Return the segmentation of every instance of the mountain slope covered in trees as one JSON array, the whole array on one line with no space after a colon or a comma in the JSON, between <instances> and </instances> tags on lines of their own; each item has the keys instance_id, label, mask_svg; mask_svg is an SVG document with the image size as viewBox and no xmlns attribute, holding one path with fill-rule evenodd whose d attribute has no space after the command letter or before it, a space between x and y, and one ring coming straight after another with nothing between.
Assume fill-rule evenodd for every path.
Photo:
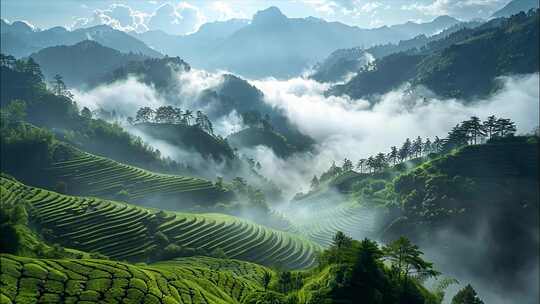
<instances>
[{"instance_id":1,"label":"mountain slope covered in trees","mask_svg":"<svg viewBox=\"0 0 540 304\"><path fill-rule=\"evenodd\" d=\"M427 250L443 272L456 277L475 278L475 283L496 296L511 299L520 293L522 286L529 285L530 271L536 267L537 258L538 234L540 200L537 189L539 162L538 135L514 136L516 128L510 120L491 116L483 122L474 117L458 125L450 131L448 137L425 140L418 138L413 140L407 139L401 147L392 147L388 153L379 153L371 157L359 160L355 168L351 160L345 159L342 166L334 165L319 177L314 177L311 192L297 196L297 207L320 206L323 201L340 201L342 206L356 202L362 206L376 206L381 212L376 226L372 228L375 235L387 241L406 236ZM469 262L459 268L465 256ZM523 302L532 303L533 298L527 297ZM475 249L471 251L472 243Z\"/></svg>"},{"instance_id":2,"label":"mountain slope covered in trees","mask_svg":"<svg viewBox=\"0 0 540 304\"><path fill-rule=\"evenodd\" d=\"M0 79L2 87L0 98L2 107L9 107L8 111L14 111L14 120L25 120L39 127L47 128L53 131L58 138L86 151L108 157L121 162L160 172L173 173L185 173L186 169L180 164L162 157L160 152L144 143L141 139L131 135L116 124L112 124L94 115L88 108L79 109L73 100L70 92L61 78L56 79L52 86L51 90L47 89L40 66L30 57L27 61L14 59L13 57L2 55L0 70L1 75Z\"/></svg>"},{"instance_id":3,"label":"mountain slope covered in trees","mask_svg":"<svg viewBox=\"0 0 540 304\"><path fill-rule=\"evenodd\" d=\"M475 28L483 23L476 21L470 21L468 22L461 22L447 28L441 32L431 36L423 34L407 40L401 40L396 43L391 43L376 45L365 49L361 47L357 47L349 49L340 49L335 51L331 54L321 63L314 66L314 73L309 77L321 82L336 82L346 80L365 69L372 68L366 65L375 59L379 59L396 53L405 52L414 52L418 50L424 51L428 50L432 51L429 45L437 41L443 40L451 34L466 28Z\"/></svg>"},{"instance_id":4,"label":"mountain slope covered in trees","mask_svg":"<svg viewBox=\"0 0 540 304\"><path fill-rule=\"evenodd\" d=\"M343 85L337 85L330 90L329 94L339 95L344 94L356 99L385 93L407 82L415 86L425 86L440 96L470 99L479 96L484 96L498 89L497 77L506 75L534 73L539 71L539 47L537 43L539 35L538 21L540 12L531 10L528 14L522 13L506 19L497 19L474 29L464 29L450 35L445 39L431 43L426 50L393 54L375 61L375 69L361 72L347 83Z\"/></svg>"},{"instance_id":5,"label":"mountain slope covered in trees","mask_svg":"<svg viewBox=\"0 0 540 304\"><path fill-rule=\"evenodd\" d=\"M59 46L48 47L30 55L40 66L44 75L46 80L52 81L55 75L61 75L64 79L65 84L69 87L78 87L83 86L101 77L108 72L113 70L132 61L140 61L149 58L143 55L131 53L124 54L114 49L103 46L92 40L85 40L74 45L68 46L63 45Z\"/></svg>"}]
</instances>

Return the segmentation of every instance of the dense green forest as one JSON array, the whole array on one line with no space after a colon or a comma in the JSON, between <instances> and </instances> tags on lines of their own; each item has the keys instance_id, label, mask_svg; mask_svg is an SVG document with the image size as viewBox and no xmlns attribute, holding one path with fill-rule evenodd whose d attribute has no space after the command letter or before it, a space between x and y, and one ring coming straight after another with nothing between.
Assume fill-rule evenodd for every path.
<instances>
[{"instance_id":1,"label":"dense green forest","mask_svg":"<svg viewBox=\"0 0 540 304\"><path fill-rule=\"evenodd\" d=\"M465 28L455 32L442 39L430 42L418 49L413 49L383 57L374 63L376 68L362 70L350 81L343 85L338 85L329 90L329 94L346 94L355 99L384 93L391 89L395 89L404 83L409 82L414 86L425 86L440 96L469 99L479 96L485 96L500 88L496 80L498 76L512 74L533 73L539 71L539 45L529 41L538 41L538 22L539 14L538 10L532 10L527 13L522 12L507 19L496 19L471 29ZM471 61L475 63L475 69L469 69Z\"/></svg>"}]
</instances>

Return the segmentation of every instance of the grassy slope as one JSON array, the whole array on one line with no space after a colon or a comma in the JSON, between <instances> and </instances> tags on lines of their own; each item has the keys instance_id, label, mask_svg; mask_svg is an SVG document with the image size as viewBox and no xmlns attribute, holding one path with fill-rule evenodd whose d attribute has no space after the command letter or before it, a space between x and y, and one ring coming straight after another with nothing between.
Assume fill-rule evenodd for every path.
<instances>
[{"instance_id":1,"label":"grassy slope","mask_svg":"<svg viewBox=\"0 0 540 304\"><path fill-rule=\"evenodd\" d=\"M232 196L231 192L220 187L215 187L212 182L203 179L174 175L156 173L79 150L70 145L54 139L45 140L38 136L32 140L20 139L14 140L10 138L3 141L2 162L2 167L5 172L28 184L62 191L70 194L81 195L91 195L111 199L118 198L141 204L158 204L162 207L174 210L194 204L212 204L229 200ZM29 124L20 126L21 134L15 137L32 136L27 134L46 132ZM57 187L59 182L65 184L64 190ZM40 142L39 150L34 142ZM19 129L13 128L13 132Z\"/></svg>"},{"instance_id":2,"label":"grassy slope","mask_svg":"<svg viewBox=\"0 0 540 304\"><path fill-rule=\"evenodd\" d=\"M250 291L262 289L261 278L266 268L250 263L231 260L204 258L192 258L185 260L170 261L152 265L133 265L114 261L90 259L79 260L69 259L39 259L19 257L11 255L0 255L1 264L0 297L1 303L97 303L179 303L230 304L239 303ZM226 263L226 268L220 267Z\"/></svg>"},{"instance_id":3,"label":"grassy slope","mask_svg":"<svg viewBox=\"0 0 540 304\"><path fill-rule=\"evenodd\" d=\"M405 165L391 167L382 172L370 174L352 171L344 172L320 184L318 188L306 194L297 196L291 207L293 211L288 212L294 216L291 220L295 225L296 230L310 239L323 246L327 246L331 244L336 232L341 231L357 239L378 237L380 228L376 222L379 217L385 213L384 208L369 208L381 203L385 204L386 200L375 195L367 195L363 193L358 193L359 189L368 188L371 192L379 189L372 190L372 184L379 182L384 189L384 183L388 183L396 176L421 164L426 158L420 158L407 161ZM309 212L316 209L318 212Z\"/></svg>"},{"instance_id":4,"label":"grassy slope","mask_svg":"<svg viewBox=\"0 0 540 304\"><path fill-rule=\"evenodd\" d=\"M159 216L157 210L143 208L123 203L88 197L76 197L63 195L37 188L29 187L14 181L2 178L2 186L19 199L27 201L30 205L30 219L38 225L51 231L51 241L59 242L66 246L90 252L95 251L117 259L127 259L135 261L145 260L149 256L155 257L165 245L156 238L156 232L162 232L170 242L185 247L209 250L222 249L228 257L252 261L268 265L279 265L286 268L299 268L312 266L315 261L315 251L320 250L318 246L299 237L283 232L272 230L235 217L218 214L203 214L163 213Z\"/></svg>"},{"instance_id":5,"label":"grassy slope","mask_svg":"<svg viewBox=\"0 0 540 304\"><path fill-rule=\"evenodd\" d=\"M67 184L68 193L80 195L90 195L108 198L116 198L119 191L127 190L127 200L139 203L148 203L159 202L160 206L178 210L179 205L184 201L209 204L217 201L229 199L232 194L223 189L217 188L209 181L197 178L155 173L129 165L124 164L102 157L76 150L72 151L69 156L53 163L46 169L47 175Z\"/></svg>"}]
</instances>

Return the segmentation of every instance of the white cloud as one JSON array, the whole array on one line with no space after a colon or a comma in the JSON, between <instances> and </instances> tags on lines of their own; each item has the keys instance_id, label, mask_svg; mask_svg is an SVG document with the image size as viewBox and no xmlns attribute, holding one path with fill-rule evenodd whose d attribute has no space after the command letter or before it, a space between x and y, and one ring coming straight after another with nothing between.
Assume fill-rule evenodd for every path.
<instances>
[{"instance_id":1,"label":"white cloud","mask_svg":"<svg viewBox=\"0 0 540 304\"><path fill-rule=\"evenodd\" d=\"M349 0L304 0L303 2L315 8L319 12L332 16L338 13L344 15L355 15L370 14L376 11L381 8L386 8L387 6L382 4L381 2L375 1Z\"/></svg>"},{"instance_id":2,"label":"white cloud","mask_svg":"<svg viewBox=\"0 0 540 304\"><path fill-rule=\"evenodd\" d=\"M419 12L425 15L433 16L448 15L453 15L462 16L463 14L468 15L472 14L477 15L479 11L487 13L493 11L501 5L505 1L501 0L434 0L433 2L426 4L416 2L412 4L401 6L401 9L406 10Z\"/></svg>"},{"instance_id":3,"label":"white cloud","mask_svg":"<svg viewBox=\"0 0 540 304\"><path fill-rule=\"evenodd\" d=\"M512 119L517 122L519 132L529 132L539 124L538 109L539 90L537 85L539 80L538 74L525 76L502 78L504 89L490 98L465 105L461 100L433 98L424 103L425 90L420 93L411 92L407 87L392 91L382 96L378 104L370 108L367 100L352 100L346 97L326 97L322 94L329 86L311 80L296 78L285 81L270 79L251 82L262 90L268 103L283 110L289 119L297 125L301 131L315 139L317 143L316 153L305 160L303 156L294 159L289 165L294 172L279 171L279 176L274 176L269 172L265 172L270 177L276 177L275 181L279 182L280 175L289 174L292 180L302 180L298 175L303 177L304 183L297 183L307 188L307 182L313 174L318 174L327 169L332 161L339 161L346 157L354 161L389 149L393 145L399 145L408 137L444 137L454 125L474 115L484 119L491 114ZM259 149L253 152L257 159L270 160L272 156L263 156L264 149Z\"/></svg>"},{"instance_id":4,"label":"white cloud","mask_svg":"<svg viewBox=\"0 0 540 304\"><path fill-rule=\"evenodd\" d=\"M166 3L157 8L155 12L150 17L148 21L148 28L151 30L161 30L172 34L176 34L180 35L187 34L194 32L207 20L198 7L192 5L186 2L181 2L176 5L170 3Z\"/></svg>"},{"instance_id":5,"label":"white cloud","mask_svg":"<svg viewBox=\"0 0 540 304\"><path fill-rule=\"evenodd\" d=\"M285 160L279 159L269 149L260 147L239 151L257 159L263 165L262 173L282 188L287 196L307 188L311 177L327 169L332 161L339 161L346 157L355 161L388 149L394 145L399 145L408 137L444 137L454 125L474 115L484 119L489 115L510 118L517 123L518 132L529 132L538 125L539 74L532 75L500 78L504 88L492 97L465 104L461 100L439 98L425 89L411 90L408 86L384 94L372 108L367 100L352 100L347 97L325 96L324 92L331 86L303 78L295 78L287 80L265 79L250 82L262 91L268 104L282 110L287 117L303 132L316 140L316 146L313 153L299 154ZM159 94L153 87L142 84L133 78L106 86L99 87L88 92L74 92L78 104L92 109L101 108L126 116L133 116L138 108L144 106L156 107L166 104L177 106L183 109L201 110L209 115L217 104L210 100L201 100L200 93L206 89L218 86L223 79L221 73L209 73L194 69L187 73L178 73L176 84L170 94ZM232 112L212 119L217 133L225 136L240 128L241 120L236 112ZM424 102L424 96L431 96L428 102Z\"/></svg>"},{"instance_id":6,"label":"white cloud","mask_svg":"<svg viewBox=\"0 0 540 304\"><path fill-rule=\"evenodd\" d=\"M75 90L73 92L78 105L87 107L92 110L101 109L108 111L114 111L123 116L135 116L136 112L140 107L147 106L154 108L158 107L166 103L159 95L153 87L140 83L135 77L131 77L126 80L117 82L110 85L103 85L86 92Z\"/></svg>"},{"instance_id":7,"label":"white cloud","mask_svg":"<svg viewBox=\"0 0 540 304\"><path fill-rule=\"evenodd\" d=\"M145 24L145 19L147 18L147 14L143 12L134 10L129 6L122 4L112 4L106 9L98 9L93 12L93 16L89 18L80 17L74 19L73 23L69 27L72 29L83 27L89 27L102 24L110 26L115 29L123 31L133 31L142 32L148 30L147 26Z\"/></svg>"},{"instance_id":8,"label":"white cloud","mask_svg":"<svg viewBox=\"0 0 540 304\"><path fill-rule=\"evenodd\" d=\"M247 16L241 11L233 9L227 2L223 1L215 1L211 3L210 8L218 13L218 15L217 20L222 21L236 18L240 19L247 18Z\"/></svg>"},{"instance_id":9,"label":"white cloud","mask_svg":"<svg viewBox=\"0 0 540 304\"><path fill-rule=\"evenodd\" d=\"M382 6L382 3L378 2L369 2L364 4L360 7L360 11L365 13L369 13L372 12Z\"/></svg>"},{"instance_id":10,"label":"white cloud","mask_svg":"<svg viewBox=\"0 0 540 304\"><path fill-rule=\"evenodd\" d=\"M69 28L74 29L82 27L89 27L104 24L121 31L130 31L143 32L149 30L161 30L168 33L181 35L191 33L197 30L206 20L204 15L199 8L186 2L179 2L175 4L167 2L158 7L151 13L136 10L125 4L112 4L106 9L96 9L91 17L87 18L83 17L75 17ZM222 14L237 14L231 9L227 11L227 4L217 6L222 10Z\"/></svg>"}]
</instances>

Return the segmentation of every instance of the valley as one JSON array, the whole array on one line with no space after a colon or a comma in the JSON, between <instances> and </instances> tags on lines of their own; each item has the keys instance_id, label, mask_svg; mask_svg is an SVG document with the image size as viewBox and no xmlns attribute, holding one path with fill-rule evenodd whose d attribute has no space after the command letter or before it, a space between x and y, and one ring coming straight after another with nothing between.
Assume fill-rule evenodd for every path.
<instances>
[{"instance_id":1,"label":"valley","mask_svg":"<svg viewBox=\"0 0 540 304\"><path fill-rule=\"evenodd\" d=\"M12 19L19 6L12 1L2 6L0 68L0 303L334 304L345 303L400 304L532 304L538 301L540 241L539 152L539 7L533 0L462 3L487 10L460 12L461 6L452 3L444 13L421 15L420 21L395 22L423 6L409 1L398 8L352 1L350 7L336 1L312 11L294 10L322 4L303 2L224 4L194 3L88 3L95 13L66 27L60 20L52 27L38 28L26 20ZM373 21L377 14L399 12L385 17L388 23L365 26L347 22L365 13ZM253 18L210 17L219 6L248 12ZM27 15L40 24L48 24L41 11ZM61 15L57 5L32 3L39 8L49 7ZM87 9L66 4L74 12Z\"/></svg>"}]
</instances>

